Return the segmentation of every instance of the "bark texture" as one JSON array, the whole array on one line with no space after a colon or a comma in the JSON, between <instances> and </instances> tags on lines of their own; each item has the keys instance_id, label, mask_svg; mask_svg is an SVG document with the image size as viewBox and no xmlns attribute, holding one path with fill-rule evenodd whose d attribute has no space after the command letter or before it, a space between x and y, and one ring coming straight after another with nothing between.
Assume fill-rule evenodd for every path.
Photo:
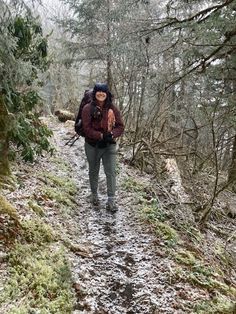
<instances>
[{"instance_id":1,"label":"bark texture","mask_svg":"<svg viewBox=\"0 0 236 314\"><path fill-rule=\"evenodd\" d=\"M10 121L8 112L4 103L4 99L2 95L0 95L0 177L10 175L10 169L8 156L9 150L8 131L8 126Z\"/></svg>"}]
</instances>

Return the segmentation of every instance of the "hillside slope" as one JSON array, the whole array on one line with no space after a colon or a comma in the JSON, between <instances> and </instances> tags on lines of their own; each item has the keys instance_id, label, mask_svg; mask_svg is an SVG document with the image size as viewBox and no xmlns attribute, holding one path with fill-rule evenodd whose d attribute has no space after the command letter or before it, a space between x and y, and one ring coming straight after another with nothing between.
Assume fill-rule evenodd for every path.
<instances>
[{"instance_id":1,"label":"hillside slope","mask_svg":"<svg viewBox=\"0 0 236 314\"><path fill-rule=\"evenodd\" d=\"M89 195L87 165L83 149L83 139L79 139L72 147L64 144L72 134L71 130L63 124L51 120L48 123L54 134L52 142L55 147L55 155L42 157L34 165L19 163L13 167L16 178L16 187L13 191L9 189L3 191L4 196L16 208L17 218L9 212L1 210L1 236L3 243L1 247L1 295L0 313L107 313L111 314L130 313L235 313L236 278L233 258L226 249L231 240L217 233L209 229L202 233L198 230L198 226L184 215L184 206L178 203L167 187L158 180L153 180L150 175L142 174L122 162L124 157L121 152L118 168L118 188L117 199L119 210L115 215L105 211L106 191L105 175L102 171L99 186L101 204L99 209L93 208L87 199ZM232 230L233 224L229 219L228 229Z\"/></svg>"}]
</instances>

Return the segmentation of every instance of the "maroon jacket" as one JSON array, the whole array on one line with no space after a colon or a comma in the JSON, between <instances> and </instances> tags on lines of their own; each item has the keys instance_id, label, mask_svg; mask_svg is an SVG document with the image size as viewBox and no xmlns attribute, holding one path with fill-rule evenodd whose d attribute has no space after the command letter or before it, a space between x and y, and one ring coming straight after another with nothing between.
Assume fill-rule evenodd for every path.
<instances>
[{"instance_id":1,"label":"maroon jacket","mask_svg":"<svg viewBox=\"0 0 236 314\"><path fill-rule=\"evenodd\" d=\"M113 105L109 108L104 107L102 110L102 120L98 120L93 118L91 114L91 106L94 106L90 103L85 105L82 112L83 130L85 134L85 138L86 142L93 144L94 144L102 139L102 134L107 133L108 123L108 110L111 109L113 110L115 117L115 125L112 131L114 139L122 135L122 134L124 130L124 124L121 117L120 111Z\"/></svg>"}]
</instances>

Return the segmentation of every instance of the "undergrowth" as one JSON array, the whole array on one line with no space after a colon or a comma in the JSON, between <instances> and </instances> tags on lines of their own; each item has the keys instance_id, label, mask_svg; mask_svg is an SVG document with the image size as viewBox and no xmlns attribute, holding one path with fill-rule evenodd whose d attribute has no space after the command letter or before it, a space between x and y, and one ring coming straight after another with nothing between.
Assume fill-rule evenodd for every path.
<instances>
[{"instance_id":1,"label":"undergrowth","mask_svg":"<svg viewBox=\"0 0 236 314\"><path fill-rule=\"evenodd\" d=\"M236 298L236 289L232 286L227 284L223 281L224 277L224 273L219 266L214 265L214 267L210 265L203 259L198 258L194 253L183 249L179 249L177 253L174 254L174 257L179 266L176 267L173 273L173 280L176 281L182 280L190 283L196 286L207 289L209 292L214 291L229 297Z\"/></svg>"},{"instance_id":2,"label":"undergrowth","mask_svg":"<svg viewBox=\"0 0 236 314\"><path fill-rule=\"evenodd\" d=\"M230 266L229 262L226 257L219 248L217 244L218 251L216 252L217 260L212 266L207 258L204 258L203 250L201 250L201 246L205 243L204 235L195 226L183 225L179 226L179 223L171 219L171 209L167 209L160 206L156 198L147 193L150 189L132 178L128 178L122 184L123 188L130 192L133 192L138 200L139 208L142 218L146 220L152 227L152 229L162 244L161 249L165 255L166 251L175 264L170 275L172 284L180 281L189 283L195 287L197 286L201 289L206 289L209 293L214 293L215 297L210 300L205 300L196 304L193 304L192 313L206 314L217 313L221 314L236 313L235 303L231 301L236 299L236 288L230 284L230 280L227 280L224 271L226 267Z\"/></svg>"}]
</instances>

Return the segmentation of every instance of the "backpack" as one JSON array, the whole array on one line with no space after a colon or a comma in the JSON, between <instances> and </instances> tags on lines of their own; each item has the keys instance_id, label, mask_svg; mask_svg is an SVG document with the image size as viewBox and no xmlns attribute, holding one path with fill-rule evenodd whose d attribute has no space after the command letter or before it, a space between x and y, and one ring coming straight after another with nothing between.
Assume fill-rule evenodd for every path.
<instances>
[{"instance_id":1,"label":"backpack","mask_svg":"<svg viewBox=\"0 0 236 314\"><path fill-rule=\"evenodd\" d=\"M94 90L85 90L84 95L82 99L79 107L79 111L75 121L75 132L80 136L85 136L83 129L82 120L82 111L84 106L92 101L92 91Z\"/></svg>"}]
</instances>

